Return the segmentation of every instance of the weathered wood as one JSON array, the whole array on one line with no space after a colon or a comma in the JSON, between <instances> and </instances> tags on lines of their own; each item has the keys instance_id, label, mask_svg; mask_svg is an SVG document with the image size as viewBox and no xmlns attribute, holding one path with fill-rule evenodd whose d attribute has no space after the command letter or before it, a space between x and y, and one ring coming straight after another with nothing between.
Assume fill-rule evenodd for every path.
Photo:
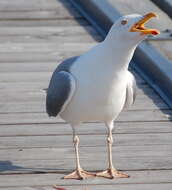
<instances>
[{"instance_id":1,"label":"weathered wood","mask_svg":"<svg viewBox=\"0 0 172 190\"><path fill-rule=\"evenodd\" d=\"M45 102L46 96L44 92L41 92L37 91L39 92L25 93L25 92L21 95L16 94L18 93L7 93L7 91L5 96L3 92L3 95L0 95L0 99L1 97L3 103L0 102L0 114L3 113L8 113L15 112L13 113L29 112L27 113L37 112L44 113L45 111ZM129 108L125 110L143 110L155 110L159 109L164 110L169 109L167 105L158 97L154 97L154 99L152 99L145 97L141 97L141 99L138 95L138 97L133 105Z\"/></svg>"},{"instance_id":2,"label":"weathered wood","mask_svg":"<svg viewBox=\"0 0 172 190\"><path fill-rule=\"evenodd\" d=\"M83 18L76 12L71 10L72 12L73 13L69 13L67 10L63 9L63 11L61 8L56 10L51 10L31 11L22 11L18 12L14 11L6 12L7 11L0 12L0 20L18 20L30 20L37 19L35 20L42 19L63 19L79 18Z\"/></svg>"},{"instance_id":3,"label":"weathered wood","mask_svg":"<svg viewBox=\"0 0 172 190\"><path fill-rule=\"evenodd\" d=\"M64 60L60 59L55 62L50 62L36 63L38 62L30 63L19 63L17 66L16 63L11 63L11 65L8 72L1 72L0 70L0 79L2 82L2 86L4 82L12 83L16 82L22 84L20 83L27 82L24 86L25 86L29 83L38 82L46 84L48 83L51 77L53 72L56 68L56 67ZM143 89L146 88L150 88L141 78L137 76L136 78L138 86L139 87ZM29 73L29 69L32 65L35 69L35 70L31 71ZM38 67L44 67L42 68L46 71L41 71L41 68ZM5 62L3 65L8 68L8 66L7 67ZM14 68L16 70L11 70ZM36 71L36 70L37 69L38 69L40 70ZM19 68L18 67L21 67L21 69ZM22 71L26 70L25 71L25 72ZM12 84L11 87L13 86ZM1 66L1 62L0 64ZM8 63L6 64L8 65ZM26 65L26 69L25 67ZM16 69L18 68L18 70ZM28 67L28 71L27 69Z\"/></svg>"},{"instance_id":4,"label":"weathered wood","mask_svg":"<svg viewBox=\"0 0 172 190\"><path fill-rule=\"evenodd\" d=\"M1 125L0 130L0 137L7 137L12 136L10 137L17 136L34 136L65 135L72 135L72 130L69 124L59 123L58 125L56 124L46 124L42 123L44 124L31 124L25 125L27 124L19 125ZM172 131L171 122L148 122L147 121L146 126L144 122L115 122L114 125L114 132L113 130L114 135L117 134L138 134L138 133L147 135L149 133L155 133L153 134L160 133L172 133ZM83 123L77 132L79 134L85 134L90 135L90 134L94 135L99 134L105 134L107 133L105 125L102 123Z\"/></svg>"},{"instance_id":5,"label":"weathered wood","mask_svg":"<svg viewBox=\"0 0 172 190\"><path fill-rule=\"evenodd\" d=\"M45 89L47 89L52 73L53 72L28 72L24 73L18 72L13 72L15 73L10 73L2 74L1 78L2 82L1 85L2 95L3 97L5 93L10 93L14 94L18 92L33 95L39 93L41 96L41 94L44 96L46 92ZM148 96L151 98L155 98L155 100L159 98L159 95L145 83L142 83L142 80L139 80L137 86L138 86L137 91L138 96L136 97L139 99L145 99L147 95ZM29 77L33 77L30 80L29 82ZM53 70L57 67L55 66ZM9 78L6 77L9 76Z\"/></svg>"},{"instance_id":6,"label":"weathered wood","mask_svg":"<svg viewBox=\"0 0 172 190\"><path fill-rule=\"evenodd\" d=\"M85 33L79 37L77 35L65 36L66 35L62 36L57 34L53 35L33 35L23 34L23 36L17 35L12 35L2 36L0 34L0 43L8 43L8 45L12 44L13 43L47 43L45 42L49 43L51 42L52 43L59 44L68 42L69 43L75 42L77 43L82 41L82 43L85 42L93 42L95 39L100 41L101 39L101 37L97 35L92 34L92 35ZM11 30L10 27L9 29Z\"/></svg>"},{"instance_id":7,"label":"weathered wood","mask_svg":"<svg viewBox=\"0 0 172 190\"><path fill-rule=\"evenodd\" d=\"M8 104L2 103L0 103L0 114L5 113L10 113L14 112L15 113L19 113L23 112L28 113L36 112L43 113L45 112L45 99L41 101L43 102L33 102L25 100L28 102L18 102L14 103L10 101ZM146 109L146 110L150 110L153 111L158 109L159 108L163 110L169 109L168 108L168 106L162 102L158 103L151 103L146 101L144 105L143 103L144 99L136 103L131 107L128 109L127 110L137 111L141 111L145 110L145 105L146 106L149 106Z\"/></svg>"},{"instance_id":8,"label":"weathered wood","mask_svg":"<svg viewBox=\"0 0 172 190\"><path fill-rule=\"evenodd\" d=\"M29 3L25 4L25 2L20 0L18 0L13 3L12 3L9 1L4 1L4 0L0 2L1 18L1 20L8 19L12 19L10 20L17 19L40 19L44 18L45 19L50 18L48 19L61 18L67 18L82 17L78 13L67 1L63 1L63 3L57 3L56 0L51 0L50 2L46 0L42 1L38 0L36 2L32 1L29 1ZM70 11L68 11L68 8L70 8Z\"/></svg>"},{"instance_id":9,"label":"weathered wood","mask_svg":"<svg viewBox=\"0 0 172 190\"><path fill-rule=\"evenodd\" d=\"M30 27L23 26L19 27L2 27L0 33L0 37L2 38L3 36L6 40L7 37L9 37L8 42L10 41L10 37L21 39L26 36L28 39L28 41L24 41L23 45L28 45L24 43L26 42L30 42L29 40L30 38L28 37L35 37L35 40L33 40L33 43L37 43L36 38L40 39L48 37L50 38L53 37L61 37L61 40L65 40L64 37L65 37L68 39L72 38L75 36L77 36L79 40L81 37L82 36L86 37L90 34L97 36L99 36L92 27L88 25L86 26L79 26L75 24L74 26L68 25L67 27L68 21L65 26L59 26L59 25L52 27L47 27L43 26L39 27L40 26ZM48 43L49 43L49 41L45 41ZM95 43L95 39L93 42Z\"/></svg>"},{"instance_id":10,"label":"weathered wood","mask_svg":"<svg viewBox=\"0 0 172 190\"><path fill-rule=\"evenodd\" d=\"M12 44L5 44L1 45L0 43L0 52L3 53L18 53L22 52L25 53L29 52L38 53L55 53L56 51L61 52L68 51L66 52L71 51L73 52L73 49L75 49L74 52L77 51L79 52L80 48L81 49L84 51L86 51L92 47L97 43L93 42L91 43L60 43L62 44L54 43L32 43L13 43L13 46L10 45Z\"/></svg>"},{"instance_id":11,"label":"weathered wood","mask_svg":"<svg viewBox=\"0 0 172 190\"><path fill-rule=\"evenodd\" d=\"M53 19L55 20L49 19L33 20L27 20L27 22L24 20L0 20L0 26L3 27L10 27L12 30L12 27L24 27L22 26L29 27L36 27L40 26L45 27L45 26L49 27L64 26L74 26L78 25L78 23L82 26L87 26L89 25L87 21L83 18L75 18L75 20L73 19L68 19L62 18L60 19Z\"/></svg>"},{"instance_id":12,"label":"weathered wood","mask_svg":"<svg viewBox=\"0 0 172 190\"><path fill-rule=\"evenodd\" d=\"M10 148L2 149L0 150L1 154L1 158L0 159L1 161L9 159L18 161L23 160L37 160L41 159L44 160L62 160L65 156L69 159L73 159L74 157L73 143L70 143L70 146L54 147L50 145L46 149L45 147L39 148L31 148L25 147L27 148L20 147L14 149L8 149ZM120 145L117 143L113 146L114 158L127 158L131 157L134 158L138 158L141 160L145 157L164 157L164 153L165 154L167 158L172 156L171 147L167 145L153 145L145 146L144 142L140 145L136 145L138 146L128 144L124 146ZM81 158L85 160L89 159L96 160L96 159L101 161L101 160L106 158L107 156L107 147L103 145L105 144L99 146L98 143L94 145L96 146L83 146L83 144L81 144L80 152ZM96 158L92 155L96 154L98 158ZM105 153L101 156L102 152L104 152ZM23 149L19 151L19 148ZM80 138L81 140L82 142L82 138ZM38 154L35 153L37 152ZM164 165L165 167L165 162Z\"/></svg>"},{"instance_id":13,"label":"weathered wood","mask_svg":"<svg viewBox=\"0 0 172 190\"><path fill-rule=\"evenodd\" d=\"M45 92L45 90L48 86L49 81L52 74L52 72L50 73L43 72L42 74L34 72L35 73L22 73L24 74L18 73L6 73L3 78L5 79L1 84L0 88L2 93L14 93L17 91L21 93L27 92L28 93L37 93L43 90L44 94ZM141 83L140 88L138 84L138 87L137 92L138 96L136 97L140 97L140 96L144 97L144 93L147 96L151 97L149 98L157 97L157 93L155 93L155 91L146 84L145 85L143 85ZM30 81L28 80L29 78L30 80ZM19 77L22 76L24 77ZM9 79L8 77L9 75ZM35 80L32 80L33 79Z\"/></svg>"},{"instance_id":14,"label":"weathered wood","mask_svg":"<svg viewBox=\"0 0 172 190\"><path fill-rule=\"evenodd\" d=\"M75 52L64 52L66 53L60 52L54 52L38 53L30 53L32 52L24 53L0 53L0 62L4 62L2 63L9 62L44 62L42 61L48 62L53 61L53 62L57 61L57 57L59 57L59 59L64 59L65 57L69 57L79 55L82 53L77 51Z\"/></svg>"},{"instance_id":15,"label":"weathered wood","mask_svg":"<svg viewBox=\"0 0 172 190\"><path fill-rule=\"evenodd\" d=\"M17 148L42 147L40 148L47 147L70 147L73 145L72 140L72 135L66 135L66 136L56 134L58 135L34 136L15 136L11 138L12 137L1 137L0 143L1 142L0 148L2 149L7 148ZM139 134L114 134L114 139L115 143L113 143L117 146L136 145L136 146L143 145L170 145L169 147L171 150L172 138L172 134L170 133L157 133L141 134L137 133ZM87 146L98 147L106 146L106 141L107 141L105 133L102 135L80 135L80 146L87 147ZM0 158L1 159L3 159L3 156ZM70 126L65 126L68 127ZM150 147L146 148L147 149Z\"/></svg>"},{"instance_id":16,"label":"weathered wood","mask_svg":"<svg viewBox=\"0 0 172 190\"><path fill-rule=\"evenodd\" d=\"M22 104L24 102L31 101L35 102L35 100L38 104L43 103L43 100L45 100L46 93L47 92L38 86L38 88L36 89L25 89L27 88L21 89L23 88L15 89L14 87L10 89L11 88L4 89L2 88L0 96L1 100L2 100L1 103L3 103L3 102L8 100L7 104L11 102L11 103L15 103L17 102ZM149 98L147 95L143 94L144 90L148 90L150 88L146 85L140 85L140 88L136 91L138 91L138 97L137 95L135 104L140 104L144 103L140 101L145 100L145 104L146 102L150 103L150 107L152 102L159 103L161 103L165 105L161 99L157 94L152 94ZM39 76L43 81L45 80L44 84L45 86L43 87L48 87L48 84L51 77L51 73L49 76L49 74L44 76L44 73L38 74L40 73L34 73L33 76L32 81L33 79L33 83L39 80ZM27 77L31 76L32 78L32 73L26 73L25 76L27 78L24 78L23 76L23 81L26 80L25 83L22 83L26 85L27 87L28 83L27 81L29 80ZM12 81L14 76L14 81L17 85L20 78L22 81L22 77L17 78L15 82L15 76L19 75L18 74L17 72L16 75L12 76L10 80L11 81ZM10 81L8 84L8 80L7 82L3 84L4 87L12 83ZM24 73L21 75L24 76Z\"/></svg>"},{"instance_id":17,"label":"weathered wood","mask_svg":"<svg viewBox=\"0 0 172 190\"><path fill-rule=\"evenodd\" d=\"M28 0L30 1L18 0L13 1L9 0L1 0L0 3L0 10L3 11L9 11L7 12L14 11L18 11L16 12L25 11L42 10L53 10L59 8L60 10L60 8L64 9L66 7L73 9L73 8L70 3L66 0L58 0L58 2L55 0Z\"/></svg>"},{"instance_id":18,"label":"weathered wood","mask_svg":"<svg viewBox=\"0 0 172 190\"><path fill-rule=\"evenodd\" d=\"M161 171L130 171L129 174L134 177L131 177L127 179L108 180L110 179L97 178L83 181L77 180L66 180L60 179L65 175L63 174L37 174L27 175L29 174L21 175L2 175L0 179L0 187L6 187L4 186L12 187L33 186L40 186L49 185L51 186L55 184L62 185L70 186L71 185L81 185L77 187L80 189L86 185L89 184L100 184L99 188L105 189L106 186L100 186L104 184L109 184L108 188L109 190L110 186L114 188L120 184L125 184L127 188L129 183L130 184L139 184L143 185L144 183L150 185L154 183L171 183L172 170L168 170L164 171L163 170ZM93 185L91 189L95 189Z\"/></svg>"},{"instance_id":19,"label":"weathered wood","mask_svg":"<svg viewBox=\"0 0 172 190\"><path fill-rule=\"evenodd\" d=\"M57 117L58 118L49 118L46 113L3 113L5 114L0 114L0 124L19 124L38 123L49 123L64 122L63 120ZM144 122L151 121L170 121L171 119L172 110L164 110L164 114L162 111L156 110L141 110L136 112L138 113L136 115L135 111L122 112L117 119L117 121L126 122L126 121L130 122L135 121L140 121Z\"/></svg>"},{"instance_id":20,"label":"weathered wood","mask_svg":"<svg viewBox=\"0 0 172 190\"><path fill-rule=\"evenodd\" d=\"M147 190L156 189L171 190L171 183L167 183L155 184L152 183L148 184L144 183L146 184L127 184L113 184L113 185L109 183L110 184L102 185L103 184L99 185L98 183L93 185L87 184L88 185L83 184L79 185L69 185L71 186L65 185L61 186L58 184L57 183L57 181L55 182L59 188L60 187L67 188L65 189L70 190L74 189L77 190L81 190L81 188L99 190L103 190L107 188L110 190L116 190L120 189L127 190L142 190L149 189ZM39 186L33 186L17 187L6 187L0 188L0 190L41 190L54 190L53 185L52 183L51 185L47 186L37 185ZM52 182L54 181L52 180L51 180ZM53 180L55 181L55 179Z\"/></svg>"},{"instance_id":21,"label":"weathered wood","mask_svg":"<svg viewBox=\"0 0 172 190\"><path fill-rule=\"evenodd\" d=\"M5 174L21 174L44 173L68 173L75 169L75 164L74 162L75 158L74 153L67 155L66 154L67 158L57 158L57 156L53 156L56 154L50 154L53 157L44 159L45 155L40 151L35 151L34 154L40 154L43 158L35 159L35 156L31 153L32 159L28 158L30 159L10 160L0 161L0 173L4 175ZM167 156L166 157L162 156L158 156L158 157L150 155L145 156L141 155L135 154L135 156L124 156L120 157L114 155L114 163L116 168L120 168L122 170L138 171L145 170L167 170L172 169L171 166L172 164L171 157ZM91 154L88 148L88 155L85 157L81 156L81 161L83 168L94 172L103 170L107 168L107 151L104 152L104 156L102 158L102 153L97 155L101 159L95 159L95 154ZM26 152L27 150L22 151L18 149L15 154L22 157L18 152ZM63 150L61 152L53 150L57 154L63 154ZM82 153L82 149L80 152ZM50 151L46 152L49 153ZM73 150L70 151L73 152Z\"/></svg>"},{"instance_id":22,"label":"weathered wood","mask_svg":"<svg viewBox=\"0 0 172 190\"><path fill-rule=\"evenodd\" d=\"M81 49L79 50L74 49L70 51L63 51L57 52L59 51L47 52L17 52L1 53L0 51L0 62L4 62L2 63L9 62L40 62L44 61L46 62L53 61L53 62L57 61L57 56L59 60L60 59L65 59L65 58L74 56L79 55L87 50L85 48L85 51Z\"/></svg>"},{"instance_id":23,"label":"weathered wood","mask_svg":"<svg viewBox=\"0 0 172 190\"><path fill-rule=\"evenodd\" d=\"M48 77L46 76L50 77L55 68L64 60L62 59L57 59L56 62L24 62L20 63L16 62L4 63L6 64L0 63L0 72L3 72L10 73L10 76L16 75L15 78L12 79L12 81L15 81L17 77L20 80L17 82L21 82L20 76L22 79L23 82L23 78L29 82L32 82L28 79L29 75L28 77L24 77L24 76L33 74L32 75L32 77L36 78L37 81L39 77L40 81L39 79L40 83L45 77L45 81L46 81L50 78L46 78ZM138 74L131 70L131 71L134 75L137 82L137 84L147 84ZM28 73L23 73L23 72L27 72ZM36 72L40 72L39 74ZM50 73L51 71L51 75ZM19 73L20 72L22 73Z\"/></svg>"}]
</instances>

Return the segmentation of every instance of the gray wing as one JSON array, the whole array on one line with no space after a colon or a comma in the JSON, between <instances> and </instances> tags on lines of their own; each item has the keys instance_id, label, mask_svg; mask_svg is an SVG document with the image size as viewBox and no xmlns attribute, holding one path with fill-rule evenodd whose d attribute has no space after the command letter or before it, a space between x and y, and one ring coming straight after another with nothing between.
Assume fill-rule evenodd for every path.
<instances>
[{"instance_id":1,"label":"gray wing","mask_svg":"<svg viewBox=\"0 0 172 190\"><path fill-rule=\"evenodd\" d=\"M49 86L47 90L46 105L46 110L49 116L56 116L61 112L62 112L68 103L71 99L74 93L75 89L75 80L71 73L70 72L71 67L78 58L80 56L74 56L76 57L72 57L65 60L60 64L58 66L54 72L50 81L50 82Z\"/></svg>"},{"instance_id":2,"label":"gray wing","mask_svg":"<svg viewBox=\"0 0 172 190\"><path fill-rule=\"evenodd\" d=\"M65 60L60 64L59 64L54 72L55 73L56 71L56 73L61 71L65 71L70 73L70 69L73 64L79 57L80 56L76 56L69 58ZM49 88L44 88L43 91L44 89L47 93L48 89Z\"/></svg>"},{"instance_id":3,"label":"gray wing","mask_svg":"<svg viewBox=\"0 0 172 190\"><path fill-rule=\"evenodd\" d=\"M75 80L73 76L69 73L64 71L59 71L61 72L54 72L52 77L47 91L46 102L46 110L49 116L56 116L65 109L66 105L68 104L72 97L74 93L75 89Z\"/></svg>"},{"instance_id":4,"label":"gray wing","mask_svg":"<svg viewBox=\"0 0 172 190\"><path fill-rule=\"evenodd\" d=\"M69 58L65 60L60 64L58 66L55 71L56 72L65 71L70 73L71 66L72 66L79 57L80 56L75 56L70 58Z\"/></svg>"},{"instance_id":5,"label":"gray wing","mask_svg":"<svg viewBox=\"0 0 172 190\"><path fill-rule=\"evenodd\" d=\"M136 98L136 86L137 88L136 83L136 81L134 76L129 72L128 73L128 80L126 90L126 96L125 103L124 107L128 107L133 104Z\"/></svg>"}]
</instances>

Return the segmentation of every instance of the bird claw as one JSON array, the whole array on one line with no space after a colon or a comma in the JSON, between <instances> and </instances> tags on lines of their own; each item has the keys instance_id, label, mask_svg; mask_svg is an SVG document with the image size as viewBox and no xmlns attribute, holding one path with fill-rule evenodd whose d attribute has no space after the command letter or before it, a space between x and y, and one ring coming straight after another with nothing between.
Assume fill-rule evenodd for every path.
<instances>
[{"instance_id":1,"label":"bird claw","mask_svg":"<svg viewBox=\"0 0 172 190\"><path fill-rule=\"evenodd\" d=\"M78 169L76 170L70 174L69 174L63 178L66 179L76 179L81 180L86 178L95 177L96 177L96 174L88 172L82 169Z\"/></svg>"},{"instance_id":2,"label":"bird claw","mask_svg":"<svg viewBox=\"0 0 172 190\"><path fill-rule=\"evenodd\" d=\"M123 173L116 170L117 169L111 168L113 169L108 169L102 172L97 173L96 176L101 177L112 179L117 178L127 178L130 176L128 175Z\"/></svg>"}]
</instances>

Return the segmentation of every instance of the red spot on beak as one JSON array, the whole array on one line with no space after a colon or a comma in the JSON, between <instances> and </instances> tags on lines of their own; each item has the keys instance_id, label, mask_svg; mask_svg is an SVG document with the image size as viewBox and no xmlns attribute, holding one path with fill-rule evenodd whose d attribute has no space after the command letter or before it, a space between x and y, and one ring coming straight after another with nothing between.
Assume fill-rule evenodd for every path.
<instances>
[{"instance_id":1,"label":"red spot on beak","mask_svg":"<svg viewBox=\"0 0 172 190\"><path fill-rule=\"evenodd\" d=\"M161 33L155 30L153 31L152 32L153 35L157 35Z\"/></svg>"}]
</instances>

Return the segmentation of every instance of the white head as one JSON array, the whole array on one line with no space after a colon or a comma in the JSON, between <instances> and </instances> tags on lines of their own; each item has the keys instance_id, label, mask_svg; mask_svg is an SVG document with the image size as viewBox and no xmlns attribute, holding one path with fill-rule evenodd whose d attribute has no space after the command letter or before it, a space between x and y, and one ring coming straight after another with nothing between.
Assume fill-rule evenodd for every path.
<instances>
[{"instance_id":1,"label":"white head","mask_svg":"<svg viewBox=\"0 0 172 190\"><path fill-rule=\"evenodd\" d=\"M113 25L110 30L106 38L111 41L115 43L116 40L124 41L126 46L136 45L147 37L147 35L156 35L160 33L158 30L154 29L150 29L145 27L144 24L149 21L152 17L156 17L157 15L154 13L149 13L145 15L144 16L136 14L128 15L120 17Z\"/></svg>"}]
</instances>

